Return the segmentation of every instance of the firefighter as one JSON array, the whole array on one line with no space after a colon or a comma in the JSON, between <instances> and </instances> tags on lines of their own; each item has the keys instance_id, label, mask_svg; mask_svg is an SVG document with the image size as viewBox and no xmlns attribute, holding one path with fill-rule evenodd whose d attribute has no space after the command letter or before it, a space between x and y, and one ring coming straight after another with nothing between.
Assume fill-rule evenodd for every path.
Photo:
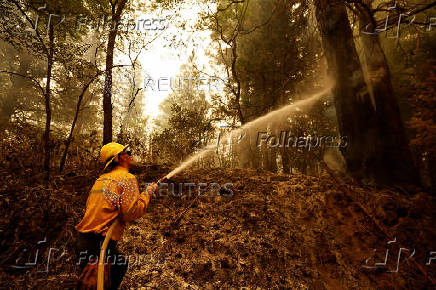
<instances>
[{"instance_id":1,"label":"firefighter","mask_svg":"<svg viewBox=\"0 0 436 290\"><path fill-rule=\"evenodd\" d=\"M101 245L109 228L118 217L120 222L114 227L106 254L107 258L106 261L110 260L110 289L118 289L128 268L128 259L118 251L117 244L123 234L126 224L143 216L148 205L153 192L157 190L157 184L153 183L147 187L145 192L140 193L137 180L133 174L129 173L129 169L135 165L130 149L128 151L128 145L122 145L114 142L110 142L102 147L100 153L100 160L104 165L104 172L95 182L88 197L86 204L86 210L83 219L74 227L78 232L79 236L76 243L76 252L79 259L78 263L81 273L86 265L99 256ZM82 285L87 283L82 281Z\"/></svg>"}]
</instances>

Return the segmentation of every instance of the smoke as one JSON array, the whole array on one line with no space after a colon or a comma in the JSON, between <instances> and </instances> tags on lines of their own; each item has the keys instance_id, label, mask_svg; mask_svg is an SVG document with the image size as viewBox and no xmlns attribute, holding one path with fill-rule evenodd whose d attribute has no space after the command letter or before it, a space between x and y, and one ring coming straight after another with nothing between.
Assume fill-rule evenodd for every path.
<instances>
[{"instance_id":1,"label":"smoke","mask_svg":"<svg viewBox=\"0 0 436 290\"><path fill-rule=\"evenodd\" d=\"M346 169L346 162L342 154L338 148L336 147L332 147L334 148L327 148L325 152L324 153L323 159L324 161L331 170L343 173L345 173Z\"/></svg>"},{"instance_id":2,"label":"smoke","mask_svg":"<svg viewBox=\"0 0 436 290\"><path fill-rule=\"evenodd\" d=\"M222 140L226 140L236 131L243 130L245 134L253 136L254 134L261 129L265 130L265 126L269 126L274 127L286 120L297 112L301 114L301 111L307 110L324 96L328 94L333 86L331 81L325 89L293 104L287 105L277 110L271 112L245 124L241 127L229 132L222 137ZM170 178L192 164L199 159L211 153L215 152L216 148L216 144L214 144L206 147L201 151L191 156L183 162L165 177ZM239 149L244 150L244 147ZM245 148L246 151L249 148Z\"/></svg>"}]
</instances>

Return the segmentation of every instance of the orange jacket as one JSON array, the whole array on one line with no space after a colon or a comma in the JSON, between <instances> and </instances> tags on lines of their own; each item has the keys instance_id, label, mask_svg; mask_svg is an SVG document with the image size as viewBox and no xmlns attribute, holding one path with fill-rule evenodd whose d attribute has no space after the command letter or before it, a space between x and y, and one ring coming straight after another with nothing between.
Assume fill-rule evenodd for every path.
<instances>
[{"instance_id":1,"label":"orange jacket","mask_svg":"<svg viewBox=\"0 0 436 290\"><path fill-rule=\"evenodd\" d=\"M133 174L129 173L127 168L118 166L108 173L102 174L95 182L88 197L86 204L86 211L84 217L75 227L77 231L84 233L90 232L99 233L105 236L113 221L119 216L121 217L121 222L113 231L111 239L115 240L119 240L123 234L126 223L139 218L143 216L149 203L150 196L139 192L138 183L136 178Z\"/></svg>"}]
</instances>

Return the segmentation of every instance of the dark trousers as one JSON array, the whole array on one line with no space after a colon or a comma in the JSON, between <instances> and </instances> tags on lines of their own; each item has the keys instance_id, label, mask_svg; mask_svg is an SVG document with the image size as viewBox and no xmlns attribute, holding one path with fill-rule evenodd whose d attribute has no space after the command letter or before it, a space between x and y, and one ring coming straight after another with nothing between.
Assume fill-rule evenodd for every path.
<instances>
[{"instance_id":1,"label":"dark trousers","mask_svg":"<svg viewBox=\"0 0 436 290\"><path fill-rule=\"evenodd\" d=\"M92 258L99 258L100 253L100 249L103 243L105 237L99 234L93 233L80 233L76 242L76 248L77 262L79 266L81 273L87 264ZM117 242L113 240L110 240L107 247L106 256L106 261L110 260L111 264L111 289L118 289L126 272L128 268L128 259L125 259L125 256L118 251L117 246Z\"/></svg>"}]
</instances>

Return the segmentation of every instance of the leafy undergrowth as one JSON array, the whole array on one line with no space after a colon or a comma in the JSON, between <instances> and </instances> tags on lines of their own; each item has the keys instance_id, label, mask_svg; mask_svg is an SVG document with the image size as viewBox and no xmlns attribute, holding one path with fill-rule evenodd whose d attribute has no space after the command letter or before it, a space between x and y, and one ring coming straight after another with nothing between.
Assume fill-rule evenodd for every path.
<instances>
[{"instance_id":1,"label":"leafy undergrowth","mask_svg":"<svg viewBox=\"0 0 436 290\"><path fill-rule=\"evenodd\" d=\"M434 222L436 215L435 198L422 191L411 195L401 189L381 189L359 186L327 173L317 177L296 174L288 175L245 169L190 169L169 181L175 184L174 195L155 197L150 204L148 212L143 218L131 224L119 245L122 252L129 257L131 265L122 285L122 289L184 288L201 289L246 287L250 289L289 288L331 289L368 287L425 289L434 286L436 253ZM73 227L83 214L87 193L96 175L89 174L82 176L64 176L55 178L56 184L49 187L27 186L17 189L15 194L7 194L8 184L1 192L2 207L6 214L1 221L2 247L2 270L0 275L3 287L12 288L35 287L39 289L56 289L73 287L78 274L72 247L76 234ZM25 247L34 251L37 242L45 236L47 246L40 251L46 258L49 246L66 249L65 255L53 255L48 272L42 272L47 264L46 260L29 270L10 268ZM169 169L152 166L142 168L136 173L142 189L147 182L156 180L164 175ZM232 184L231 190L220 191L211 183ZM196 187L188 194L188 182L197 184L202 183L200 197ZM430 257L435 257L435 261L427 266ZM13 199L25 198L21 204ZM382 264L389 249L386 265ZM5 203L6 194L10 200ZM184 183L181 191L179 183Z\"/></svg>"}]
</instances>

